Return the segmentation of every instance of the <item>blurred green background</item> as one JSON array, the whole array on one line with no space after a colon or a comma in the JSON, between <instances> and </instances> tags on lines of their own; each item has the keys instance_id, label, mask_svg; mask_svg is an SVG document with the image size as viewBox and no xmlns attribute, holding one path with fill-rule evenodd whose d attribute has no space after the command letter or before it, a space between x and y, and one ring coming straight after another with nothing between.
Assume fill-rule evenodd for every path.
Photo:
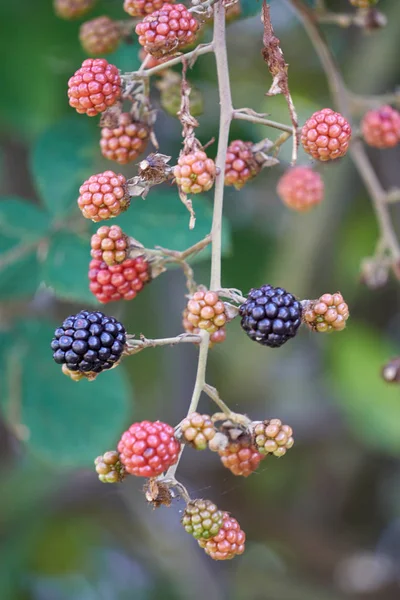
<instances>
[{"instance_id":1,"label":"blurred green background","mask_svg":"<svg viewBox=\"0 0 400 600\"><path fill-rule=\"evenodd\" d=\"M49 345L55 325L81 308L95 306L86 285L91 227L75 208L78 185L90 174L111 168L131 176L136 167L119 168L99 157L97 120L75 114L66 100L66 82L85 57L77 39L80 22L65 22L55 17L50 0L1 2L0 122L1 130L0 179L0 457L0 600L201 600L341 600L350 599L395 600L400 596L400 392L380 379L380 367L400 351L400 293L394 282L371 292L360 281L360 261L374 252L378 232L370 201L349 158L318 167L326 182L326 201L309 215L293 214L282 206L275 193L276 182L288 163L290 148L283 148L281 166L266 171L240 192L226 189L223 285L244 290L269 282L305 299L340 290L350 306L351 320L341 335L317 336L303 329L295 339L276 352L250 342L236 321L228 326L227 342L211 351L207 377L232 409L256 418L279 417L294 427L295 447L283 460L268 460L247 480L236 478L223 468L215 454L186 450L178 474L193 497L208 497L237 517L248 536L246 554L228 563L213 563L179 525L182 503L152 512L141 493L142 482L130 477L122 486L101 485L92 466L94 457L115 446L122 431L136 419L160 419L175 424L185 415L195 377L197 349L186 347L148 349L92 383L69 381L52 360ZM380 7L388 16L388 27L369 36L357 29L324 28L351 90L364 95L391 91L399 80L399 45L400 3L396 0L381 0ZM189 233L186 211L170 189L154 188L146 201L139 200L116 222L144 244L183 249L205 236L211 224L212 195L194 200L198 227ZM230 24L228 38L234 104L269 113L274 120L289 122L283 99L264 97L271 80L260 54L262 28L258 15ZM331 106L324 74L306 36L286 2L272 0L272 17L290 68L290 85L301 122L320 106ZM155 280L134 302L105 305L104 311L121 319L130 333L162 338L180 332L185 286L181 271L172 270ZM201 57L188 77L205 93L205 111L198 134L203 143L218 133L218 104L213 56ZM399 184L400 150L368 151L385 189ZM180 122L160 112L155 128L162 152L176 157L180 150ZM122 46L109 60L125 71L138 67L136 44ZM257 140L277 132L235 121L230 137ZM120 0L101 0L92 14L124 18ZM195 264L196 281L208 284L208 259ZM260 2L247 0L245 7L249 15L260 10ZM345 0L329 2L336 10L351 10ZM393 209L393 220L400 226L400 210ZM202 398L201 409L212 410L207 398ZM158 92L154 91L154 105L159 108Z\"/></svg>"}]
</instances>

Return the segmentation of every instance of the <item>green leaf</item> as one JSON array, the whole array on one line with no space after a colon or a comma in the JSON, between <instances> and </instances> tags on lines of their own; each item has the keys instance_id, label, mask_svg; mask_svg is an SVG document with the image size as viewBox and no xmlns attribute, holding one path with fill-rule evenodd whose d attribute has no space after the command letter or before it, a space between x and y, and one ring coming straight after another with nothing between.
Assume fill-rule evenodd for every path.
<instances>
[{"instance_id":1,"label":"green leaf","mask_svg":"<svg viewBox=\"0 0 400 600\"><path fill-rule=\"evenodd\" d=\"M46 260L43 266L43 278L46 284L53 289L55 294L60 298L72 301L83 301L92 304L97 303L89 289L88 270L90 258L90 246L89 235L86 239L79 237L73 233L60 231L52 238Z\"/></svg>"},{"instance_id":2,"label":"green leaf","mask_svg":"<svg viewBox=\"0 0 400 600\"><path fill-rule=\"evenodd\" d=\"M0 204L0 298L7 299L28 296L35 292L40 282L40 268L37 253L40 242L44 241L50 226L50 219L48 215L33 204L15 196L10 198L2 198Z\"/></svg>"},{"instance_id":3,"label":"green leaf","mask_svg":"<svg viewBox=\"0 0 400 600\"><path fill-rule=\"evenodd\" d=\"M43 321L26 321L20 323L17 329L13 331L10 344L10 336L4 336L8 339L7 352L2 352L3 360L1 364L0 379L6 382L6 393L0 398L6 418L15 422L15 416L20 415L20 421L27 429L28 436L27 441L32 451L48 462L55 463L59 466L79 467L92 465L95 457L106 450L115 448L118 439L128 423L132 410L132 392L129 388L121 366L100 375L94 382L83 381L74 382L62 374L60 366L53 363L50 345L55 327Z\"/></svg>"},{"instance_id":4,"label":"green leaf","mask_svg":"<svg viewBox=\"0 0 400 600\"><path fill-rule=\"evenodd\" d=\"M126 233L139 241L147 248L151 248L157 245L170 249L182 251L201 240L211 231L212 217L212 205L206 197L194 195L191 197L196 215L196 224L193 230L189 230L189 213L180 200L177 192L167 188L159 186L151 190L145 201L139 198L133 200L128 211L112 221L121 226ZM227 254L230 249L231 242L229 224L225 219L223 225L223 253ZM209 256L209 249L198 256L202 258Z\"/></svg>"},{"instance_id":5,"label":"green leaf","mask_svg":"<svg viewBox=\"0 0 400 600\"><path fill-rule=\"evenodd\" d=\"M82 115L76 115L64 119L47 129L38 139L34 146L31 158L31 169L39 192L47 208L54 216L61 217L69 214L76 206L79 188L83 181L93 174L93 167L99 152L98 142L99 134L96 123Z\"/></svg>"},{"instance_id":6,"label":"green leaf","mask_svg":"<svg viewBox=\"0 0 400 600\"><path fill-rule=\"evenodd\" d=\"M360 438L368 445L396 455L400 454L400 399L398 387L388 384L381 378L380 373L383 365L396 353L386 340L381 336L359 325L349 325L345 332L338 334L332 334L330 350L331 354L329 361L332 371L335 375L335 384L338 390L338 398L349 425L353 430L355 435Z\"/></svg>"}]
</instances>

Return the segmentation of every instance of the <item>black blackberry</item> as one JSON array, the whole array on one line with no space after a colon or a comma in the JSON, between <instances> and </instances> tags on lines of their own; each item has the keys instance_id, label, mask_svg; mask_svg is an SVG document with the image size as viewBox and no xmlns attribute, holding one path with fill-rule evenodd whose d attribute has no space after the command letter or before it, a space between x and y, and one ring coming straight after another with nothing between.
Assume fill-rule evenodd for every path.
<instances>
[{"instance_id":1,"label":"black blackberry","mask_svg":"<svg viewBox=\"0 0 400 600\"><path fill-rule=\"evenodd\" d=\"M92 312L83 310L76 315L69 316L63 323L61 327L56 329L51 345L55 362L59 364L65 364L70 371L77 371L85 373L99 373L104 370L109 369L120 359L124 349L126 340L126 334L124 326L113 317L109 317L100 312Z\"/></svg>"},{"instance_id":2,"label":"black blackberry","mask_svg":"<svg viewBox=\"0 0 400 600\"><path fill-rule=\"evenodd\" d=\"M291 338L295 336L301 323L302 307L299 301L291 294L280 288L275 288L268 284L258 289L252 289L249 293L246 301L240 306L239 312L242 318L241 323L242 328L251 339L263 345L271 347L279 347Z\"/></svg>"}]
</instances>

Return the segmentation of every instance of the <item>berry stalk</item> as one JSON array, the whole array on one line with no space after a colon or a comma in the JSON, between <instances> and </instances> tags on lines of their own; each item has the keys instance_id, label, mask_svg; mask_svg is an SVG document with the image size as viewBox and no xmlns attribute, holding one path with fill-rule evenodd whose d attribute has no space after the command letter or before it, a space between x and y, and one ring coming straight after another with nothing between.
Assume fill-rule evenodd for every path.
<instances>
[{"instance_id":1,"label":"berry stalk","mask_svg":"<svg viewBox=\"0 0 400 600\"><path fill-rule=\"evenodd\" d=\"M220 105L220 120L217 156L215 161L218 173L215 184L213 217L211 234L212 242L211 274L210 285L210 290L219 290L221 286L222 221L224 190L224 179L226 155L228 146L230 126L233 114L226 44L225 17L225 9L221 0L214 5L214 24L213 47L216 63ZM210 334L204 330L201 334L202 339L200 345L196 378L192 396L188 411L188 415L196 411L201 394L206 384L205 379L208 355ZM180 456L178 462L169 469L166 475L167 478L173 478L179 463ZM180 457L184 448L182 444Z\"/></svg>"}]
</instances>

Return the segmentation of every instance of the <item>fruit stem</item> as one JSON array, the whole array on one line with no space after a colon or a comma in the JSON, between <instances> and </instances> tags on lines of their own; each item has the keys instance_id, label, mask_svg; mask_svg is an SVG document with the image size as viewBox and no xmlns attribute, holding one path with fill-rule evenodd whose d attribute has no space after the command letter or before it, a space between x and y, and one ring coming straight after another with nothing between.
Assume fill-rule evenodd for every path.
<instances>
[{"instance_id":1,"label":"fruit stem","mask_svg":"<svg viewBox=\"0 0 400 600\"><path fill-rule=\"evenodd\" d=\"M286 132L291 136L293 132L293 126L287 125L274 121L265 118L259 115L245 112L241 109L236 109L233 113L233 117L234 119L247 121L252 123L259 124Z\"/></svg>"},{"instance_id":2,"label":"fruit stem","mask_svg":"<svg viewBox=\"0 0 400 600\"><path fill-rule=\"evenodd\" d=\"M221 260L222 238L222 222L225 164L229 135L229 131L233 113L226 44L225 21L225 8L221 0L214 5L214 33L212 47L215 55L220 103L220 119L218 148L216 160L216 164L218 175L215 184L213 218L211 235L212 241L211 273L210 286L211 291L221 289ZM188 415L196 411L204 387L208 355L210 334L202 330L196 378L191 400L188 411ZM166 477L174 478L185 445L182 445L178 462L167 470Z\"/></svg>"},{"instance_id":3,"label":"fruit stem","mask_svg":"<svg viewBox=\"0 0 400 600\"><path fill-rule=\"evenodd\" d=\"M211 271L210 290L218 290L221 286L221 251L224 184L225 165L230 126L233 115L226 42L225 21L225 9L222 0L214 5L214 29L213 44L216 63L220 106L220 117L218 147L216 164L218 175L216 179L214 197L214 207L212 227L212 252Z\"/></svg>"},{"instance_id":4,"label":"fruit stem","mask_svg":"<svg viewBox=\"0 0 400 600\"><path fill-rule=\"evenodd\" d=\"M370 195L380 229L381 235L391 256L393 269L400 263L400 245L393 227L387 202L387 193L383 188L369 160L362 143L359 139L353 139L349 151L356 168ZM286 0L294 9L303 23L305 29L319 57L327 78L331 93L339 111L346 119L351 120L351 100L339 69L325 40L319 29L314 13L300 0Z\"/></svg>"}]
</instances>

